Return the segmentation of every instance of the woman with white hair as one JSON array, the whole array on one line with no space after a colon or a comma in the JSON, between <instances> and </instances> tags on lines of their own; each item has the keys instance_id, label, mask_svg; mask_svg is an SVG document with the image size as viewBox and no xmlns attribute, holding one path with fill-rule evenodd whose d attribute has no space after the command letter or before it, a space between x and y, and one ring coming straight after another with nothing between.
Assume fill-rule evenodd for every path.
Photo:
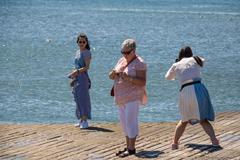
<instances>
[{"instance_id":1,"label":"woman with white hair","mask_svg":"<svg viewBox=\"0 0 240 160\"><path fill-rule=\"evenodd\" d=\"M114 80L114 85L113 90L116 104L118 105L120 123L126 137L126 148L116 153L116 156L125 157L136 153L135 145L136 139L139 133L138 124L138 118L139 106L146 104L147 100L147 96L145 87L146 85L146 77L147 67L144 61L141 57L136 54L136 43L134 39L126 39L122 44L121 50L122 56L118 62L109 74L110 79Z\"/></svg>"}]
</instances>

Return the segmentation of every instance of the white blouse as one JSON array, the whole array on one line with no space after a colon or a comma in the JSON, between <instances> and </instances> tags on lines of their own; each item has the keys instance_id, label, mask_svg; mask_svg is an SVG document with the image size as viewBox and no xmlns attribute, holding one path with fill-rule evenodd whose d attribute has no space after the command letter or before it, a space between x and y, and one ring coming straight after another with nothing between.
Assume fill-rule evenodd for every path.
<instances>
[{"instance_id":1,"label":"white blouse","mask_svg":"<svg viewBox=\"0 0 240 160\"><path fill-rule=\"evenodd\" d=\"M193 57L188 57L190 58L184 58L182 59L178 62L174 63L171 67L167 72L165 76L166 79L169 80L175 80L175 78L178 78L181 85L185 83L190 80L198 80L202 79L200 77L201 74L200 69L201 68L197 63ZM203 62L205 61L204 58L200 57Z\"/></svg>"}]
</instances>

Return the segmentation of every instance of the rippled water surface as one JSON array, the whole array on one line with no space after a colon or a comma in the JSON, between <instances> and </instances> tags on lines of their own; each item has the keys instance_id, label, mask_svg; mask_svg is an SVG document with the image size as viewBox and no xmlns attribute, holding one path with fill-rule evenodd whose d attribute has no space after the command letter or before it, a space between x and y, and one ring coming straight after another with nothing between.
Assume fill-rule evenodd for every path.
<instances>
[{"instance_id":1,"label":"rippled water surface","mask_svg":"<svg viewBox=\"0 0 240 160\"><path fill-rule=\"evenodd\" d=\"M231 111L240 111L240 87L239 83L240 77L239 65L240 59L240 1L236 0L225 1L221 0L200 1L188 0L171 0L167 1L161 0L130 0L126 1L114 0L69 1L27 0L2 0L0 4L0 99L0 121L14 123L73 123L76 119L74 115L75 105L73 101L70 87L66 76L73 67L73 60L77 47L75 40L79 32L86 32L91 42L93 59L89 73L92 81L91 96L93 121L117 121L117 109L109 92L113 82L108 79L108 73L120 57L120 45L123 40L130 37L135 38L138 44L137 51L145 60L148 65L148 76L147 89L149 97L149 104L140 110L140 121L173 121L179 118L177 103L178 83L164 80L164 75L177 56L180 46L191 45L194 53L206 58L207 62L203 70L203 76L204 82L208 89L216 112Z\"/></svg>"}]
</instances>

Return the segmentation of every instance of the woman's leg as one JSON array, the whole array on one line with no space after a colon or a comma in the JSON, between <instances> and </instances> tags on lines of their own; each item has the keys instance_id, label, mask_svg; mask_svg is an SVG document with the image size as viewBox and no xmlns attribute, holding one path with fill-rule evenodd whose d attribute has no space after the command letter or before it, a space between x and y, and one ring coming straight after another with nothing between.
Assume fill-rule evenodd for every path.
<instances>
[{"instance_id":1,"label":"woman's leg","mask_svg":"<svg viewBox=\"0 0 240 160\"><path fill-rule=\"evenodd\" d=\"M125 148L129 148L129 142L130 144L129 139L126 135L126 143L127 147Z\"/></svg>"},{"instance_id":2,"label":"woman's leg","mask_svg":"<svg viewBox=\"0 0 240 160\"><path fill-rule=\"evenodd\" d=\"M119 110L120 116L120 121L123 129L125 133L126 137L127 150L124 150L124 152L120 153L121 151L116 154L117 155L121 157L124 157L135 154L136 153L135 146L136 138L138 134L138 118L139 106L139 102L137 101L133 101L135 102L130 102L124 105L124 108L120 108ZM118 154L119 153L121 154Z\"/></svg>"},{"instance_id":3,"label":"woman's leg","mask_svg":"<svg viewBox=\"0 0 240 160\"><path fill-rule=\"evenodd\" d=\"M139 131L138 126L138 118L139 106L139 102L137 101L133 101L135 102L131 102L126 105L126 128L129 145L128 143L128 149L131 150L135 150L135 146L136 138L138 134Z\"/></svg>"},{"instance_id":4,"label":"woman's leg","mask_svg":"<svg viewBox=\"0 0 240 160\"><path fill-rule=\"evenodd\" d=\"M135 150L135 147L136 137L134 138L128 138L129 142L128 149L133 150Z\"/></svg>"},{"instance_id":5,"label":"woman's leg","mask_svg":"<svg viewBox=\"0 0 240 160\"><path fill-rule=\"evenodd\" d=\"M76 102L76 115L79 120L80 118L80 123L87 120L87 119L91 119L91 105L89 91L88 87L84 85L84 81L83 79L83 83L81 83L77 81L75 86L73 88L74 101Z\"/></svg>"},{"instance_id":6,"label":"woman's leg","mask_svg":"<svg viewBox=\"0 0 240 160\"><path fill-rule=\"evenodd\" d=\"M174 138L173 140L173 144L176 144L177 145L179 141L180 138L184 132L188 122L183 122L180 120L175 129Z\"/></svg>"},{"instance_id":7,"label":"woman's leg","mask_svg":"<svg viewBox=\"0 0 240 160\"><path fill-rule=\"evenodd\" d=\"M126 128L125 112L125 106L120 106L118 107L119 113L119 119L121 127L123 131L126 136L125 138L126 140L126 147L124 149L120 150L116 153L116 156L119 156L126 151L127 151L127 149L129 145L129 138L127 137Z\"/></svg>"},{"instance_id":8,"label":"woman's leg","mask_svg":"<svg viewBox=\"0 0 240 160\"><path fill-rule=\"evenodd\" d=\"M204 120L200 122L201 125L206 133L207 133L211 140L213 145L219 145L219 142L217 138L216 137L214 130L212 126L209 122L208 120Z\"/></svg>"},{"instance_id":9,"label":"woman's leg","mask_svg":"<svg viewBox=\"0 0 240 160\"><path fill-rule=\"evenodd\" d=\"M86 121L87 120L87 116L83 115L82 117L81 115L81 121Z\"/></svg>"},{"instance_id":10,"label":"woman's leg","mask_svg":"<svg viewBox=\"0 0 240 160\"><path fill-rule=\"evenodd\" d=\"M123 131L126 136L126 148L128 148L129 144L129 139L127 135L126 128L126 117L125 113L126 111L126 107L124 106L120 106L119 108L118 106L119 112L119 118L121 127Z\"/></svg>"}]
</instances>

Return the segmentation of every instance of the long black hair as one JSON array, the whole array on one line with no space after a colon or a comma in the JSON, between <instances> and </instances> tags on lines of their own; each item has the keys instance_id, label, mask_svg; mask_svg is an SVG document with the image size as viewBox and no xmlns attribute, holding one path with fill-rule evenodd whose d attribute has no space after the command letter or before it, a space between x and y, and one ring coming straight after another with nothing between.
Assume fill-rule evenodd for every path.
<instances>
[{"instance_id":1,"label":"long black hair","mask_svg":"<svg viewBox=\"0 0 240 160\"><path fill-rule=\"evenodd\" d=\"M178 58L176 60L177 63L179 61L183 58L193 57L197 63L198 65L202 67L203 65L203 63L200 57L196 56L193 56L192 49L188 46L184 46L186 47L181 48L179 52Z\"/></svg>"},{"instance_id":2,"label":"long black hair","mask_svg":"<svg viewBox=\"0 0 240 160\"><path fill-rule=\"evenodd\" d=\"M87 44L86 45L86 49L90 50L90 46L88 38L86 34L84 33L80 33L78 37L77 38L76 44L77 43L79 43L80 39L80 38L84 38L86 40Z\"/></svg>"}]
</instances>

